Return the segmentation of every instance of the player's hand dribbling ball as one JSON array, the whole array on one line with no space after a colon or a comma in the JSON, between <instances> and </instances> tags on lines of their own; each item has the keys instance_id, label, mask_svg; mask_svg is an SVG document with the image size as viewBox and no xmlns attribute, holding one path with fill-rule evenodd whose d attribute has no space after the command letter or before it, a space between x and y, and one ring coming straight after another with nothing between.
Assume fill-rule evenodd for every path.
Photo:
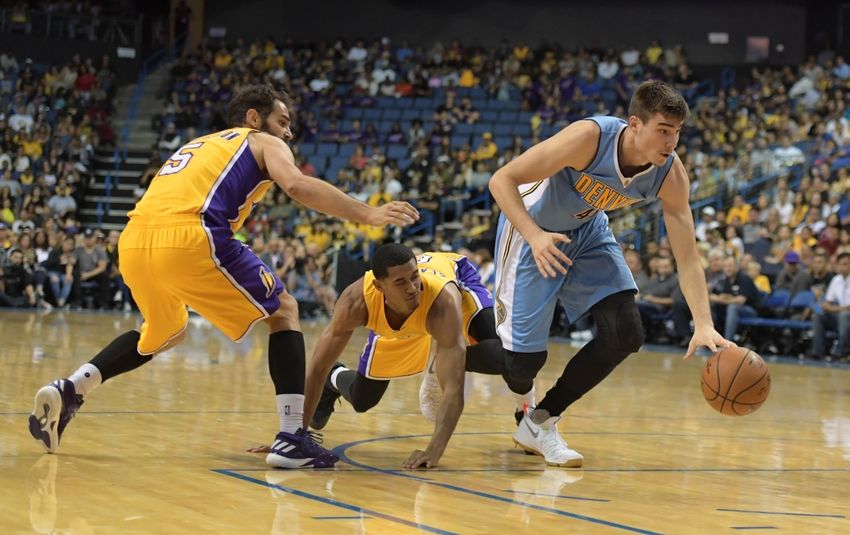
<instances>
[{"instance_id":1,"label":"player's hand dribbling ball","mask_svg":"<svg viewBox=\"0 0 850 535\"><path fill-rule=\"evenodd\" d=\"M748 348L735 346L723 349L708 359L703 369L701 383L703 394L706 400L714 409L723 414L738 416L752 413L764 403L769 395L771 382L767 366L760 356Z\"/></svg>"}]
</instances>

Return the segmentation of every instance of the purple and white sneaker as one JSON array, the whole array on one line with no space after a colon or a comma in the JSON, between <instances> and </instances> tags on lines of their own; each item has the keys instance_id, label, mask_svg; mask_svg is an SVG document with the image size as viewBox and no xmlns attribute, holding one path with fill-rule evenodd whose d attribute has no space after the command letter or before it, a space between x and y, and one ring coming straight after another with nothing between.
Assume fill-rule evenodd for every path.
<instances>
[{"instance_id":1,"label":"purple and white sneaker","mask_svg":"<svg viewBox=\"0 0 850 535\"><path fill-rule=\"evenodd\" d=\"M55 453L58 449L61 437L66 427L83 403L83 399L81 395L76 394L74 385L70 380L60 379L39 389L35 397L34 409L29 418L29 431L35 439L43 443L48 453Z\"/></svg>"},{"instance_id":2,"label":"purple and white sneaker","mask_svg":"<svg viewBox=\"0 0 850 535\"><path fill-rule=\"evenodd\" d=\"M339 459L336 455L319 444L322 440L322 435L299 428L295 433L281 432L277 434L266 458L266 463L271 466L281 468L332 468Z\"/></svg>"}]
</instances>

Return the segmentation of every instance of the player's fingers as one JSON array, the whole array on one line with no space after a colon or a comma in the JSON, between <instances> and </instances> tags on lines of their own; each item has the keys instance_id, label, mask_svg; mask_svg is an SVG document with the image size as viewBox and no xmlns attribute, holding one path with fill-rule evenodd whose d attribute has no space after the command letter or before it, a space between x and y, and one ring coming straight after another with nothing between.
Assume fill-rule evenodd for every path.
<instances>
[{"instance_id":1,"label":"player's fingers","mask_svg":"<svg viewBox=\"0 0 850 535\"><path fill-rule=\"evenodd\" d=\"M707 343L705 344L708 349L713 353L717 353L718 349L718 346L713 339L709 339Z\"/></svg>"},{"instance_id":2,"label":"player's fingers","mask_svg":"<svg viewBox=\"0 0 850 535\"><path fill-rule=\"evenodd\" d=\"M541 256L540 262L543 266L546 271L547 277L556 278L557 274L551 262L544 256Z\"/></svg>"},{"instance_id":3,"label":"player's fingers","mask_svg":"<svg viewBox=\"0 0 850 535\"><path fill-rule=\"evenodd\" d=\"M567 272L567 268L560 262L556 256L549 251L545 251L544 256L549 264L551 266L559 272L565 275Z\"/></svg>"},{"instance_id":4,"label":"player's fingers","mask_svg":"<svg viewBox=\"0 0 850 535\"><path fill-rule=\"evenodd\" d=\"M417 209L410 204L406 202L398 202L403 212L409 216L415 219L419 219L419 213ZM393 201L396 202L398 201Z\"/></svg>"},{"instance_id":5,"label":"player's fingers","mask_svg":"<svg viewBox=\"0 0 850 535\"><path fill-rule=\"evenodd\" d=\"M689 344L687 352L683 358L684 360L688 360L689 359L694 355L696 347L696 345L692 339L690 343Z\"/></svg>"},{"instance_id":6,"label":"player's fingers","mask_svg":"<svg viewBox=\"0 0 850 535\"><path fill-rule=\"evenodd\" d=\"M549 277L549 273L547 271L546 267L542 261L535 256L534 259L536 265L538 270L540 273L544 278L548 278Z\"/></svg>"},{"instance_id":7,"label":"player's fingers","mask_svg":"<svg viewBox=\"0 0 850 535\"><path fill-rule=\"evenodd\" d=\"M566 235L558 233L550 233L550 234L556 242L557 241L567 244L572 242L571 241Z\"/></svg>"},{"instance_id":8,"label":"player's fingers","mask_svg":"<svg viewBox=\"0 0 850 535\"><path fill-rule=\"evenodd\" d=\"M563 263L567 265L572 266L573 264L572 260L563 252L559 249L553 245L553 246L548 249L550 253Z\"/></svg>"}]
</instances>

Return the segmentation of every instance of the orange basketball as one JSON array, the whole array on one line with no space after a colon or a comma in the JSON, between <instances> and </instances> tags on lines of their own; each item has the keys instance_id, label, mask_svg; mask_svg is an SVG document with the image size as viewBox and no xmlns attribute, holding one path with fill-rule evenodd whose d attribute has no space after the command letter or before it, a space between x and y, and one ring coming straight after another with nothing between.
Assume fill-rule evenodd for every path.
<instances>
[{"instance_id":1,"label":"orange basketball","mask_svg":"<svg viewBox=\"0 0 850 535\"><path fill-rule=\"evenodd\" d=\"M711 407L723 414L738 416L752 413L762 405L769 395L771 382L768 369L762 358L756 352L744 347L730 347L721 350L706 362L702 373L701 384L704 397Z\"/></svg>"}]
</instances>

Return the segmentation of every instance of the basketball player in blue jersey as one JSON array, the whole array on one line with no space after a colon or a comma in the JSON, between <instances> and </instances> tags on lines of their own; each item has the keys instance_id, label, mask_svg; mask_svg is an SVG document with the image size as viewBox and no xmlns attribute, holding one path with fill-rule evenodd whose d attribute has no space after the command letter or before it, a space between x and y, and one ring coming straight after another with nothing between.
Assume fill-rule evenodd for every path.
<instances>
[{"instance_id":1,"label":"basketball player in blue jersey","mask_svg":"<svg viewBox=\"0 0 850 535\"><path fill-rule=\"evenodd\" d=\"M581 466L584 457L568 447L555 428L562 412L610 374L627 356L641 348L644 336L635 297L637 288L607 221L606 211L657 198L661 199L669 239L679 270L681 288L693 315L696 328L685 357L689 359L700 345L715 351L730 344L713 327L704 275L699 262L689 198L689 181L685 168L674 151L689 110L684 98L666 82L650 81L639 85L630 101L628 122L614 117L595 117L575 122L499 169L490 180L490 190L502 211L497 236L496 321L503 348L504 375L520 407L527 406L513 441L529 452L543 456L548 465ZM571 322L590 311L599 333L569 361L557 382L535 407L533 381L546 359L548 330L555 304L559 297Z\"/></svg>"},{"instance_id":2,"label":"basketball player in blue jersey","mask_svg":"<svg viewBox=\"0 0 850 535\"><path fill-rule=\"evenodd\" d=\"M130 220L119 240L120 270L144 318L140 329L122 334L68 378L58 380L38 390L29 424L30 433L51 453L57 450L63 433L86 396L103 382L149 362L153 356L177 345L184 338L189 306L234 340L243 339L257 322L265 322L269 328L269 370L275 389L281 428L266 459L271 466L287 468L332 466L339 459L318 444L301 425L305 375L305 349L296 300L284 291L281 281L251 250L233 237L253 208L274 184L282 187L291 198L318 211L352 221L376 226L412 224L419 215L408 203L394 202L371 208L321 180L303 175L295 164L288 142L292 139L289 97L266 86L248 86L237 93L227 108L230 129L194 139L176 151L162 167L142 199L128 215Z\"/></svg>"}]
</instances>

